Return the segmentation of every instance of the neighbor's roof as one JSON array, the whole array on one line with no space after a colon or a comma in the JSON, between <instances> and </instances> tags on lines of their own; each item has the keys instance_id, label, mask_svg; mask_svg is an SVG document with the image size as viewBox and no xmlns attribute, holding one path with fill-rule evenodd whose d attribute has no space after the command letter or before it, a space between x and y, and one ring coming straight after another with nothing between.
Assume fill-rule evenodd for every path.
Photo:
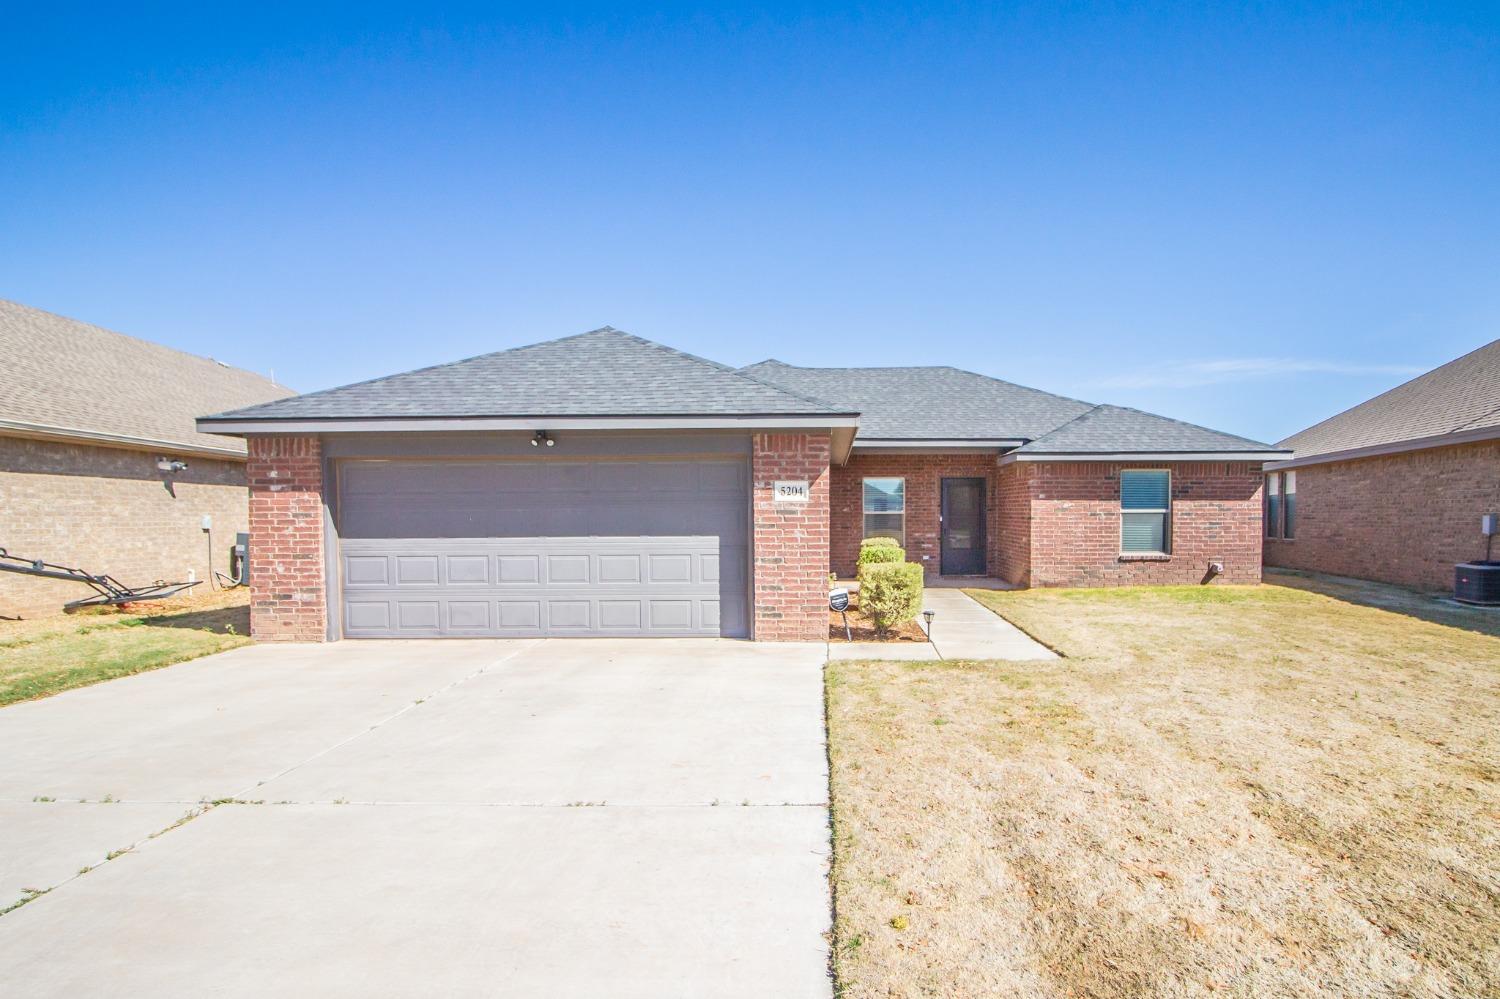
<instances>
[{"instance_id":1,"label":"neighbor's roof","mask_svg":"<svg viewBox=\"0 0 1500 999\"><path fill-rule=\"evenodd\" d=\"M768 359L742 370L779 384L835 401L861 412L858 444L863 441L1025 441L1014 453L1019 455L1149 453L1191 453L1266 452L1274 450L1270 445L1132 409L1088 403L950 367L850 368L803 368Z\"/></svg>"},{"instance_id":2,"label":"neighbor's roof","mask_svg":"<svg viewBox=\"0 0 1500 999\"><path fill-rule=\"evenodd\" d=\"M1224 453L1247 452L1263 453L1274 450L1270 445L1134 409L1109 405L1099 405L1017 449L1017 454L1045 454L1060 455L1102 453Z\"/></svg>"},{"instance_id":3,"label":"neighbor's roof","mask_svg":"<svg viewBox=\"0 0 1500 999\"><path fill-rule=\"evenodd\" d=\"M203 412L264 402L293 394L260 375L0 298L0 367L6 380L0 395L0 435L6 431L141 447L245 454L243 439L199 432L194 419Z\"/></svg>"},{"instance_id":4,"label":"neighbor's roof","mask_svg":"<svg viewBox=\"0 0 1500 999\"><path fill-rule=\"evenodd\" d=\"M219 414L211 420L304 420L517 417L712 416L848 415L821 401L773 385L730 368L606 326L590 332Z\"/></svg>"},{"instance_id":5,"label":"neighbor's roof","mask_svg":"<svg viewBox=\"0 0 1500 999\"><path fill-rule=\"evenodd\" d=\"M1280 446L1293 449L1298 460L1319 455L1500 427L1500 340L1496 340L1472 352L1285 439Z\"/></svg>"},{"instance_id":6,"label":"neighbor's roof","mask_svg":"<svg viewBox=\"0 0 1500 999\"><path fill-rule=\"evenodd\" d=\"M860 440L1030 440L1091 409L1091 404L950 367L830 368L797 367L770 359L740 370L792 390L822 398L860 413Z\"/></svg>"}]
</instances>

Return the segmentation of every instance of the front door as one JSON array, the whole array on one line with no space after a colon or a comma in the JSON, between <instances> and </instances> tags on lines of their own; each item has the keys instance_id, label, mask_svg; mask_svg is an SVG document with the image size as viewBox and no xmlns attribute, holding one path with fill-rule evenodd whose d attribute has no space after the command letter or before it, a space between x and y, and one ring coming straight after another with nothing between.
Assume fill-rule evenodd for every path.
<instances>
[{"instance_id":1,"label":"front door","mask_svg":"<svg viewBox=\"0 0 1500 999\"><path fill-rule=\"evenodd\" d=\"M941 483L941 507L940 570L943 575L983 575L985 571L985 480L981 478L942 478Z\"/></svg>"}]
</instances>

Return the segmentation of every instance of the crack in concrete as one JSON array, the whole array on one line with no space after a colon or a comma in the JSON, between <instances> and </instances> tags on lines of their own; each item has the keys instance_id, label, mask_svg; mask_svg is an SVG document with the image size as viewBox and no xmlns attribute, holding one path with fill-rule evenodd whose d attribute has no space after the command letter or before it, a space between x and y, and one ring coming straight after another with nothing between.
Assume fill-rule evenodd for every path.
<instances>
[{"instance_id":1,"label":"crack in concrete","mask_svg":"<svg viewBox=\"0 0 1500 999\"><path fill-rule=\"evenodd\" d=\"M70 804L187 804L193 809L174 822L143 837L122 848L111 851L98 863L82 868L72 876L45 888L28 890L30 894L0 910L0 918L18 910L39 898L52 893L129 853L143 845L189 823L216 808L231 805L264 805L264 800L244 800L244 795L370 733L441 695L483 674L540 643L537 638L515 648L466 675L444 685L362 730L323 749L263 780L257 782L235 794L216 799L191 801L171 799L149 801L116 798L111 795L99 800L32 797L29 801L39 805ZM304 804L300 802L284 801L273 804ZM0 799L10 802L29 799ZM342 805L348 802L327 802Z\"/></svg>"},{"instance_id":2,"label":"crack in concrete","mask_svg":"<svg viewBox=\"0 0 1500 999\"><path fill-rule=\"evenodd\" d=\"M320 758L360 739L421 706L434 698L452 690L486 673L492 669L539 645L542 639L533 639L509 651L504 655L404 706L399 710L362 730L321 750L265 779L255 782L231 797L237 798L287 775Z\"/></svg>"}]
</instances>

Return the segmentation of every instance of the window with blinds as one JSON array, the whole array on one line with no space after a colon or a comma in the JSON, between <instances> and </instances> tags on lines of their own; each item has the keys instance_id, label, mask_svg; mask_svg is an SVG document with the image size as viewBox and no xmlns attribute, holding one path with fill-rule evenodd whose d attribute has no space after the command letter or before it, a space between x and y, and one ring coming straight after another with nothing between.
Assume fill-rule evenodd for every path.
<instances>
[{"instance_id":1,"label":"window with blinds","mask_svg":"<svg viewBox=\"0 0 1500 999\"><path fill-rule=\"evenodd\" d=\"M1126 554L1165 554L1169 552L1170 534L1170 473L1165 470L1124 470L1120 475L1121 498L1121 553Z\"/></svg>"},{"instance_id":2,"label":"window with blinds","mask_svg":"<svg viewBox=\"0 0 1500 999\"><path fill-rule=\"evenodd\" d=\"M904 478L864 478L863 483L863 538L887 537L895 539L900 545L905 546L904 527Z\"/></svg>"},{"instance_id":3,"label":"window with blinds","mask_svg":"<svg viewBox=\"0 0 1500 999\"><path fill-rule=\"evenodd\" d=\"M1265 494L1264 517L1265 537L1274 539L1281 536L1281 510L1280 473L1266 473L1265 480Z\"/></svg>"},{"instance_id":4,"label":"window with blinds","mask_svg":"<svg viewBox=\"0 0 1500 999\"><path fill-rule=\"evenodd\" d=\"M1296 471L1267 473L1265 481L1265 536L1274 539L1291 539L1295 538L1296 514Z\"/></svg>"}]
</instances>

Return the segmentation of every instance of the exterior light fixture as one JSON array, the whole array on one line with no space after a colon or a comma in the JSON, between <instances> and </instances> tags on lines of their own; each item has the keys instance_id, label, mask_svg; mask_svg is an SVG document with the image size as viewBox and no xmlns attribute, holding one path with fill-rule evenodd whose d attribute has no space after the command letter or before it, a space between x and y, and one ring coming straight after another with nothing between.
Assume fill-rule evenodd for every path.
<instances>
[{"instance_id":1,"label":"exterior light fixture","mask_svg":"<svg viewBox=\"0 0 1500 999\"><path fill-rule=\"evenodd\" d=\"M170 474L178 473L186 470L188 466L186 462L181 460L162 457L157 460L156 466L159 471Z\"/></svg>"},{"instance_id":2,"label":"exterior light fixture","mask_svg":"<svg viewBox=\"0 0 1500 999\"><path fill-rule=\"evenodd\" d=\"M931 610L923 610L922 615L926 624L927 637L931 642L932 634L932 623L935 616L935 612Z\"/></svg>"},{"instance_id":3,"label":"exterior light fixture","mask_svg":"<svg viewBox=\"0 0 1500 999\"><path fill-rule=\"evenodd\" d=\"M555 446L556 442L544 431L538 430L530 441L531 447L538 447L545 446L550 448Z\"/></svg>"}]
</instances>

